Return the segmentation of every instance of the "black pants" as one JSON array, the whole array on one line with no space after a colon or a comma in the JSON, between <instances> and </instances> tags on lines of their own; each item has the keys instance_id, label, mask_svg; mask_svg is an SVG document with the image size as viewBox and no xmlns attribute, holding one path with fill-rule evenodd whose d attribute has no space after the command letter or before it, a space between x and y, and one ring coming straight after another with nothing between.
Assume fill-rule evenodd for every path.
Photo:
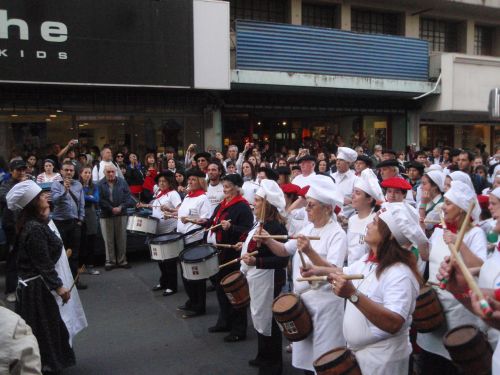
<instances>
[{"instance_id":1,"label":"black pants","mask_svg":"<svg viewBox=\"0 0 500 375\"><path fill-rule=\"evenodd\" d=\"M74 278L78 271L79 256L79 252L81 239L81 227L76 219L71 219L69 220L53 220L57 228L60 233L63 243L66 249L71 249L72 253L68 260Z\"/></svg>"},{"instance_id":2,"label":"black pants","mask_svg":"<svg viewBox=\"0 0 500 375\"><path fill-rule=\"evenodd\" d=\"M178 287L177 278L177 257L172 259L165 260L163 261L159 261L158 264L161 274L159 283L162 289L170 289L176 292Z\"/></svg>"},{"instance_id":3,"label":"black pants","mask_svg":"<svg viewBox=\"0 0 500 375\"><path fill-rule=\"evenodd\" d=\"M17 266L17 251L14 246L7 243L6 266L5 294L15 293L18 283Z\"/></svg>"},{"instance_id":4,"label":"black pants","mask_svg":"<svg viewBox=\"0 0 500 375\"><path fill-rule=\"evenodd\" d=\"M88 235L86 230L86 226L84 223L81 228L81 238L79 260L78 258L79 268L83 265L88 265L93 266L95 265L94 252L97 235L96 234Z\"/></svg>"},{"instance_id":5,"label":"black pants","mask_svg":"<svg viewBox=\"0 0 500 375\"><path fill-rule=\"evenodd\" d=\"M259 369L259 375L281 375L283 366L282 357L282 334L274 318L272 318L271 336L265 336L257 332L258 342L258 346L257 359L261 361L263 364ZM275 284L274 289L274 299L279 295L284 283Z\"/></svg>"},{"instance_id":6,"label":"black pants","mask_svg":"<svg viewBox=\"0 0 500 375\"><path fill-rule=\"evenodd\" d=\"M430 352L423 350L419 355L419 360L420 370L422 374L429 375L459 375L460 372L456 366L449 360L445 358Z\"/></svg>"},{"instance_id":7,"label":"black pants","mask_svg":"<svg viewBox=\"0 0 500 375\"><path fill-rule=\"evenodd\" d=\"M239 269L239 262L236 265L227 267L218 272L216 279L216 292L219 305L219 312L216 325L220 327L227 327L231 329L231 334L245 337L247 329L247 308L239 309L234 309L227 297L220 283L220 282L225 276L234 271Z\"/></svg>"}]
</instances>

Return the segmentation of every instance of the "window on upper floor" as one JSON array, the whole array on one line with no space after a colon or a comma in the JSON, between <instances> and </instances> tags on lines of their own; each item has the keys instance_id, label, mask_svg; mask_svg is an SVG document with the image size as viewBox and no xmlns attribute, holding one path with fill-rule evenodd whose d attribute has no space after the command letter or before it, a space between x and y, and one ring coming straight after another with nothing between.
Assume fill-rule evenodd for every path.
<instances>
[{"instance_id":1,"label":"window on upper floor","mask_svg":"<svg viewBox=\"0 0 500 375\"><path fill-rule=\"evenodd\" d=\"M302 25L315 26L329 28L336 28L336 7L332 5L325 5L306 3L302 3Z\"/></svg>"},{"instance_id":2,"label":"window on upper floor","mask_svg":"<svg viewBox=\"0 0 500 375\"><path fill-rule=\"evenodd\" d=\"M241 19L274 22L283 23L287 22L287 18L288 0L230 0L230 14L231 22L233 22L237 19Z\"/></svg>"},{"instance_id":3,"label":"window on upper floor","mask_svg":"<svg viewBox=\"0 0 500 375\"><path fill-rule=\"evenodd\" d=\"M458 30L457 22L427 18L421 18L420 23L420 39L427 40L431 51L447 52L458 52L458 35L457 28Z\"/></svg>"},{"instance_id":4,"label":"window on upper floor","mask_svg":"<svg viewBox=\"0 0 500 375\"><path fill-rule=\"evenodd\" d=\"M402 35L401 20L400 15L396 13L382 12L369 10L355 9L351 9L351 30L358 32L376 34Z\"/></svg>"},{"instance_id":5,"label":"window on upper floor","mask_svg":"<svg viewBox=\"0 0 500 375\"><path fill-rule=\"evenodd\" d=\"M479 55L492 55L493 30L491 27L481 26L475 25L474 42L474 54Z\"/></svg>"}]
</instances>

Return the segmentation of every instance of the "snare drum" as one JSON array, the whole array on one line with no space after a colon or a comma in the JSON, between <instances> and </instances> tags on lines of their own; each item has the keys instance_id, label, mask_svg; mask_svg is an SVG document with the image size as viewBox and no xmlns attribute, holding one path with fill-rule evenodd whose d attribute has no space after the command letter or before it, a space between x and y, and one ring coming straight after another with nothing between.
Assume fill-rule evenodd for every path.
<instances>
[{"instance_id":1,"label":"snare drum","mask_svg":"<svg viewBox=\"0 0 500 375\"><path fill-rule=\"evenodd\" d=\"M210 245L200 245L188 248L180 253L179 258L181 262L184 278L188 280L202 280L207 279L217 274L219 270L219 263L217 249Z\"/></svg>"},{"instance_id":2,"label":"snare drum","mask_svg":"<svg viewBox=\"0 0 500 375\"><path fill-rule=\"evenodd\" d=\"M445 347L448 351L453 362L459 366L464 374L480 375L485 374L491 374L492 364L492 350L491 346L486 338L485 334L474 325L461 325L447 332L443 338L443 342Z\"/></svg>"},{"instance_id":3,"label":"snare drum","mask_svg":"<svg viewBox=\"0 0 500 375\"><path fill-rule=\"evenodd\" d=\"M240 309L244 308L248 306L250 302L249 286L245 276L242 272L238 271L234 271L229 274L222 279L220 283L228 299L232 305L236 309Z\"/></svg>"},{"instance_id":4,"label":"snare drum","mask_svg":"<svg viewBox=\"0 0 500 375\"><path fill-rule=\"evenodd\" d=\"M312 363L318 375L342 375L346 374L353 375L362 375L361 371L354 355L350 350L344 347L340 347L331 350L321 356Z\"/></svg>"},{"instance_id":5,"label":"snare drum","mask_svg":"<svg viewBox=\"0 0 500 375\"><path fill-rule=\"evenodd\" d=\"M149 246L152 260L165 260L170 259L177 258L184 248L184 239L181 233L171 233L162 235L149 239Z\"/></svg>"},{"instance_id":6,"label":"snare drum","mask_svg":"<svg viewBox=\"0 0 500 375\"><path fill-rule=\"evenodd\" d=\"M126 230L131 233L134 233L144 235L156 235L157 231L157 227L160 219L150 216L146 216L139 214L135 214L128 217L127 226Z\"/></svg>"},{"instance_id":7,"label":"snare drum","mask_svg":"<svg viewBox=\"0 0 500 375\"><path fill-rule=\"evenodd\" d=\"M272 309L275 320L286 338L291 341L300 341L306 338L313 330L312 320L308 311L298 295L291 293L287 293L277 297L273 302Z\"/></svg>"}]
</instances>

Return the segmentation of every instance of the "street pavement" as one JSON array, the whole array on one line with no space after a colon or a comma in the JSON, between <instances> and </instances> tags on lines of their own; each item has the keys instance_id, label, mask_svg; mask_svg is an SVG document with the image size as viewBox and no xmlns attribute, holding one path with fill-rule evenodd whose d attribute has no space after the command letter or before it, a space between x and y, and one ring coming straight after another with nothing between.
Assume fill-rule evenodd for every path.
<instances>
[{"instance_id":1,"label":"street pavement","mask_svg":"<svg viewBox=\"0 0 500 375\"><path fill-rule=\"evenodd\" d=\"M152 292L151 287L158 282L159 270L156 264L148 259L147 253L140 253L130 257L132 269L117 269L107 272L100 268L101 276L83 275L82 281L90 287L80 293L88 321L89 327L77 336L74 342L77 365L64 371L63 375L97 375L101 374L124 375L160 374L165 375L257 375L259 370L248 366L248 360L256 356L257 339L249 315L249 323L247 341L232 343L223 342L224 333L208 333L207 328L215 324L218 310L215 292L207 293L207 312L205 316L189 319L182 319L176 308L187 300L179 279L179 293L165 298L160 292ZM283 352L284 366L284 375L296 375L304 373L291 367L291 354ZM2 263L0 267L0 286L3 291L4 275Z\"/></svg>"}]
</instances>

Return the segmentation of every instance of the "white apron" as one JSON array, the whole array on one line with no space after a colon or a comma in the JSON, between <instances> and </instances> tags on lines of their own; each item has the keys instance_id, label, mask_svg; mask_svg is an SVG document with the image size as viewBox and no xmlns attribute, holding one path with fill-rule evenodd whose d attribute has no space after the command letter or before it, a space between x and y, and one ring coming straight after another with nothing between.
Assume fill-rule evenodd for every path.
<instances>
[{"instance_id":1,"label":"white apron","mask_svg":"<svg viewBox=\"0 0 500 375\"><path fill-rule=\"evenodd\" d=\"M432 332L426 333L418 333L417 338L417 344L423 349L430 352L451 360L450 356L443 344L443 338L447 331L461 325L468 324L473 324L479 327L479 319L460 303L452 294L445 290L438 288L434 288L442 305L445 314L446 322L442 327ZM429 258L429 281L439 283L436 277L438 273L440 265L445 256L449 256L450 252L448 246L444 241L443 236L443 230L440 228L436 228L433 235L436 236L433 240Z\"/></svg>"},{"instance_id":2,"label":"white apron","mask_svg":"<svg viewBox=\"0 0 500 375\"><path fill-rule=\"evenodd\" d=\"M250 308L253 324L256 331L265 336L271 336L272 321L273 317L272 310L272 305L274 298L274 269L258 269L254 266L249 266L241 261L241 271L246 274L247 281L249 286L250 298ZM256 227L249 232L246 240L242 248L241 256L247 253L248 245L258 227Z\"/></svg>"},{"instance_id":3,"label":"white apron","mask_svg":"<svg viewBox=\"0 0 500 375\"><path fill-rule=\"evenodd\" d=\"M500 287L499 283L500 275L500 252L495 248L494 252L481 267L478 283L480 288L496 289ZM489 326L487 326L481 319L481 327L484 332L487 332L488 340L495 350L493 356L493 375L500 375L500 350L499 339L500 331Z\"/></svg>"},{"instance_id":4,"label":"white apron","mask_svg":"<svg viewBox=\"0 0 500 375\"><path fill-rule=\"evenodd\" d=\"M66 325L69 335L69 343L72 348L72 339L82 330L88 326L88 325L81 301L76 287L75 286L71 292L71 297L67 303L63 305L62 298L54 291L50 291L54 296L59 308L61 317ZM73 278L64 246L62 246L61 255L55 266L55 269L65 288L69 289L73 284ZM52 219L49 223L50 229L60 238L60 234Z\"/></svg>"},{"instance_id":5,"label":"white apron","mask_svg":"<svg viewBox=\"0 0 500 375\"><path fill-rule=\"evenodd\" d=\"M377 375L398 374L407 374L409 366L409 356L411 352L411 346L409 340L409 331L405 330L395 335L385 339L374 337L369 326L369 322L359 309L350 302L347 302L344 318L343 330L348 346L354 353L361 370L363 374ZM362 294L366 294L369 288L371 282L375 277L375 266L364 280L354 281L354 284ZM365 274L369 272L362 272Z\"/></svg>"}]
</instances>

